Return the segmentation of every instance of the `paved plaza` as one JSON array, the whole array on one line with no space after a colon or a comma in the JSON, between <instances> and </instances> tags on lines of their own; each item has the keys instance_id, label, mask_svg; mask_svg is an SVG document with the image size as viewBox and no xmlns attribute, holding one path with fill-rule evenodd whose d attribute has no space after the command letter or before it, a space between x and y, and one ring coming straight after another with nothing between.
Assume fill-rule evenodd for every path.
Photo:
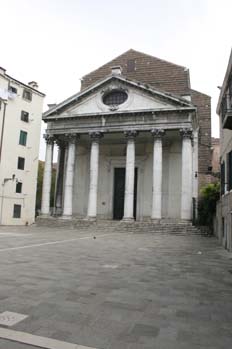
<instances>
[{"instance_id":1,"label":"paved plaza","mask_svg":"<svg viewBox=\"0 0 232 349\"><path fill-rule=\"evenodd\" d=\"M11 312L26 315L25 319L13 325L0 323L0 349L33 349L41 343L50 343L58 348L136 349L230 349L232 345L232 255L221 248L215 238L198 235L107 233L56 228L20 227L0 227L0 263L1 273L0 302L0 313ZM15 339L23 342L13 342L3 336L10 334ZM35 342L26 342L26 338L35 338ZM67 346L63 343L59 348L59 341L67 342Z\"/></svg>"}]
</instances>

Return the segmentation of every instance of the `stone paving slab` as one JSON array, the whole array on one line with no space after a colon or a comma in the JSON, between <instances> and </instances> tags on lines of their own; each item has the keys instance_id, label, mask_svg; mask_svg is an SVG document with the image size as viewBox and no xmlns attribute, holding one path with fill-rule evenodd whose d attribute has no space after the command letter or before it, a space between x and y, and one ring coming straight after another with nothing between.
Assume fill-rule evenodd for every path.
<instances>
[{"instance_id":1,"label":"stone paving slab","mask_svg":"<svg viewBox=\"0 0 232 349\"><path fill-rule=\"evenodd\" d=\"M27 315L29 317L9 329L100 349L183 349L217 349L230 349L232 341L232 255L220 247L216 239L197 235L189 235L177 236L173 235L116 233L111 235L67 229L58 229L31 227L0 227L0 273L1 277L0 298L0 312L9 311ZM0 348L6 349L4 341L0 339Z\"/></svg>"}]
</instances>

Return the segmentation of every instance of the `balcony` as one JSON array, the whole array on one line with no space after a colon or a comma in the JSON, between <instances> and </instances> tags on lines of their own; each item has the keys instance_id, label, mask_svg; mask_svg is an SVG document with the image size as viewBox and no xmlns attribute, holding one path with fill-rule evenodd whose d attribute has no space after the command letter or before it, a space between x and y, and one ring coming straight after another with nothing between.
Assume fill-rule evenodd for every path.
<instances>
[{"instance_id":1,"label":"balcony","mask_svg":"<svg viewBox=\"0 0 232 349\"><path fill-rule=\"evenodd\" d=\"M232 94L228 94L223 97L221 105L222 126L223 129L228 129L232 130Z\"/></svg>"}]
</instances>

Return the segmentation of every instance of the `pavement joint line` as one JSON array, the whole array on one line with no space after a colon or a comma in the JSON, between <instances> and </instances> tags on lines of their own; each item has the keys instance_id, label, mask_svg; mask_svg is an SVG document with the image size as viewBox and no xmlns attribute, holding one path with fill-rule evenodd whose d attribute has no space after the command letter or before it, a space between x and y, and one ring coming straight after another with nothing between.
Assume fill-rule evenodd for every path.
<instances>
[{"instance_id":1,"label":"pavement joint line","mask_svg":"<svg viewBox=\"0 0 232 349\"><path fill-rule=\"evenodd\" d=\"M81 237L72 239L60 240L47 242L28 245L14 247L4 248L5 249L0 249L0 252L4 252L7 251L24 249L36 247L39 247L49 245L59 244L71 242L81 240L93 239L93 236L88 236L84 237ZM97 239L98 238L109 236L117 234L115 233L110 233L112 234L108 234L96 235Z\"/></svg>"},{"instance_id":2,"label":"pavement joint line","mask_svg":"<svg viewBox=\"0 0 232 349\"><path fill-rule=\"evenodd\" d=\"M2 236L6 237L8 236L13 237L11 236L16 237L20 237L24 236L23 237L27 236L31 236L33 234L21 233L7 233L9 232L4 233L0 232L0 237Z\"/></svg>"},{"instance_id":3,"label":"pavement joint line","mask_svg":"<svg viewBox=\"0 0 232 349\"><path fill-rule=\"evenodd\" d=\"M35 335L24 332L12 330L10 329L0 328L0 338L12 341L19 343L21 343L45 349L98 349L93 347L88 347L72 343L70 343L54 339Z\"/></svg>"}]
</instances>

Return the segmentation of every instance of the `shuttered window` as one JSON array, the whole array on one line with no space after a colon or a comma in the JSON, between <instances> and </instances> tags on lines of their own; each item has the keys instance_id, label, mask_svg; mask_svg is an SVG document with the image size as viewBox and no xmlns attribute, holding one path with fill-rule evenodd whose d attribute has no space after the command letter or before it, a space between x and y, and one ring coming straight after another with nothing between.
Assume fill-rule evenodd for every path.
<instances>
[{"instance_id":1,"label":"shuttered window","mask_svg":"<svg viewBox=\"0 0 232 349\"><path fill-rule=\"evenodd\" d=\"M228 190L232 190L232 152L231 150L228 154L227 161L227 176Z\"/></svg>"},{"instance_id":2,"label":"shuttered window","mask_svg":"<svg viewBox=\"0 0 232 349\"><path fill-rule=\"evenodd\" d=\"M24 89L23 94L23 98L28 101L31 101L32 99L32 95L31 91Z\"/></svg>"},{"instance_id":3,"label":"shuttered window","mask_svg":"<svg viewBox=\"0 0 232 349\"><path fill-rule=\"evenodd\" d=\"M29 122L29 113L25 111L21 111L21 120L25 122Z\"/></svg>"},{"instance_id":4,"label":"shuttered window","mask_svg":"<svg viewBox=\"0 0 232 349\"><path fill-rule=\"evenodd\" d=\"M225 192L225 162L221 163L221 194L222 196Z\"/></svg>"},{"instance_id":5,"label":"shuttered window","mask_svg":"<svg viewBox=\"0 0 232 349\"><path fill-rule=\"evenodd\" d=\"M13 212L13 218L21 218L21 205L15 204L14 203Z\"/></svg>"},{"instance_id":6,"label":"shuttered window","mask_svg":"<svg viewBox=\"0 0 232 349\"><path fill-rule=\"evenodd\" d=\"M27 140L27 132L21 130L20 132L19 143L21 145L26 146Z\"/></svg>"},{"instance_id":7,"label":"shuttered window","mask_svg":"<svg viewBox=\"0 0 232 349\"><path fill-rule=\"evenodd\" d=\"M25 164L25 158L19 157L18 158L18 163L17 168L21 170L24 170Z\"/></svg>"},{"instance_id":8,"label":"shuttered window","mask_svg":"<svg viewBox=\"0 0 232 349\"><path fill-rule=\"evenodd\" d=\"M16 187L16 193L22 193L22 183L21 182L17 182Z\"/></svg>"}]
</instances>

